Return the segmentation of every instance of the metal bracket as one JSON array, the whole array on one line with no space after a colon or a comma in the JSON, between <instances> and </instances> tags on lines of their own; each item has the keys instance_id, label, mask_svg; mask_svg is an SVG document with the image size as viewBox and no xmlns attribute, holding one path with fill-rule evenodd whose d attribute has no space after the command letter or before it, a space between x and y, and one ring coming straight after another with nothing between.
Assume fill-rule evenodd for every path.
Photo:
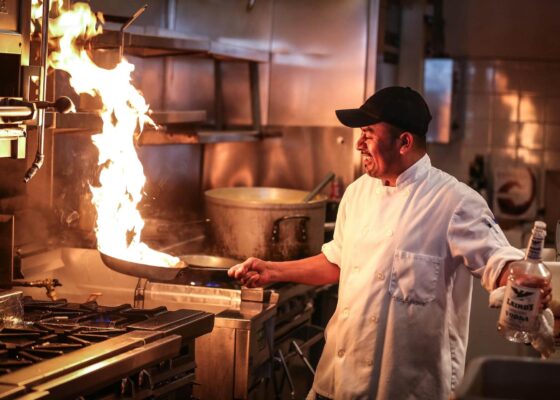
<instances>
[{"instance_id":1,"label":"metal bracket","mask_svg":"<svg viewBox=\"0 0 560 400\"><path fill-rule=\"evenodd\" d=\"M148 280L143 278L139 278L136 285L134 293L134 298L133 300L134 308L138 309L142 309L144 308L145 296L145 292L148 282Z\"/></svg>"},{"instance_id":2,"label":"metal bracket","mask_svg":"<svg viewBox=\"0 0 560 400\"><path fill-rule=\"evenodd\" d=\"M135 12L131 17L121 28L119 32L120 37L119 56L119 60L122 61L124 54L125 40L125 31L143 12L147 9L148 5L146 4Z\"/></svg>"},{"instance_id":3,"label":"metal bracket","mask_svg":"<svg viewBox=\"0 0 560 400\"><path fill-rule=\"evenodd\" d=\"M126 378L121 379L120 392L121 396L124 397L134 398L135 396L135 386L133 380L128 377L124 377Z\"/></svg>"},{"instance_id":4,"label":"metal bracket","mask_svg":"<svg viewBox=\"0 0 560 400\"><path fill-rule=\"evenodd\" d=\"M148 388L153 391L154 386L153 379L151 375L147 370L143 369L144 370L141 370L138 376L138 384L140 388Z\"/></svg>"},{"instance_id":5,"label":"metal bracket","mask_svg":"<svg viewBox=\"0 0 560 400\"><path fill-rule=\"evenodd\" d=\"M286 216L276 219L273 224L272 234L271 239L272 243L278 243L279 241L280 223L290 220L301 219L298 229L297 240L300 242L307 242L307 223L310 219L310 217L305 215L294 215L292 216Z\"/></svg>"}]
</instances>

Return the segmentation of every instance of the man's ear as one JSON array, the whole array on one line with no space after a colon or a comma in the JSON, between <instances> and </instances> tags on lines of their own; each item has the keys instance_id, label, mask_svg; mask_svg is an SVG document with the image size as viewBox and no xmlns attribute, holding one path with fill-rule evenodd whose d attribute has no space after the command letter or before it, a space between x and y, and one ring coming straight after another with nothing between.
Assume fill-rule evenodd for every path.
<instances>
[{"instance_id":1,"label":"man's ear","mask_svg":"<svg viewBox=\"0 0 560 400\"><path fill-rule=\"evenodd\" d=\"M401 133L400 137L401 143L400 152L401 154L405 154L412 150L414 145L414 141L415 139L413 135L409 132L406 131Z\"/></svg>"}]
</instances>

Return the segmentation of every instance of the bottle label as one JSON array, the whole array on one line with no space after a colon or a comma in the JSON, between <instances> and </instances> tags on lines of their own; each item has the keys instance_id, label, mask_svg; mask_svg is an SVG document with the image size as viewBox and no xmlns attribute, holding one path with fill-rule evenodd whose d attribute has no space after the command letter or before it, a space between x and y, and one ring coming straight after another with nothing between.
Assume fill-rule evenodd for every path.
<instances>
[{"instance_id":1,"label":"bottle label","mask_svg":"<svg viewBox=\"0 0 560 400\"><path fill-rule=\"evenodd\" d=\"M526 259L539 260L541 259L541 255L544 239L543 237L539 237L535 235L533 235L529 244L526 255Z\"/></svg>"},{"instance_id":2,"label":"bottle label","mask_svg":"<svg viewBox=\"0 0 560 400\"><path fill-rule=\"evenodd\" d=\"M530 332L536 330L536 323L539 312L540 298L540 289L536 288L513 284L508 282L505 293L504 301L501 310L499 320L501 325L512 330Z\"/></svg>"}]
</instances>

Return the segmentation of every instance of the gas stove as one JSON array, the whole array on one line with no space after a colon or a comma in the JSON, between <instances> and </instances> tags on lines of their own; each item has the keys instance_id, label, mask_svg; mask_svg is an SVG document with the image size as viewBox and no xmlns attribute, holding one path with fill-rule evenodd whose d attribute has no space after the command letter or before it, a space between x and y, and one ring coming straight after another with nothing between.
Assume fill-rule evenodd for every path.
<instances>
[{"instance_id":1,"label":"gas stove","mask_svg":"<svg viewBox=\"0 0 560 400\"><path fill-rule=\"evenodd\" d=\"M34 398L74 398L83 396L89 398L162 398L172 394L188 399L192 392L195 368L195 338L213 330L214 316L206 312L182 309L169 311L164 306L150 309L135 309L128 304L111 307L99 305L94 301L78 304L65 301L39 301L25 296L23 300L23 320L17 324L0 329L0 399L17 398L24 395L30 395Z\"/></svg>"}]
</instances>

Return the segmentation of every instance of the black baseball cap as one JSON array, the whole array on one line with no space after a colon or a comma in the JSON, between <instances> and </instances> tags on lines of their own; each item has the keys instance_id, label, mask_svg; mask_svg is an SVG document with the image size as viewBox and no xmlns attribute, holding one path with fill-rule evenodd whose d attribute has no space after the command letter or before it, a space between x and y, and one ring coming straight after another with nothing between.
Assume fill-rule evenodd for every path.
<instances>
[{"instance_id":1,"label":"black baseball cap","mask_svg":"<svg viewBox=\"0 0 560 400\"><path fill-rule=\"evenodd\" d=\"M336 114L340 122L348 127L357 128L372 125L379 122L385 122L412 133L423 136L426 134L429 123L432 118L428 106L421 95L417 92L409 87L404 87L394 86L381 89L369 98L366 101L360 108L354 109L350 109L336 110Z\"/></svg>"}]
</instances>

